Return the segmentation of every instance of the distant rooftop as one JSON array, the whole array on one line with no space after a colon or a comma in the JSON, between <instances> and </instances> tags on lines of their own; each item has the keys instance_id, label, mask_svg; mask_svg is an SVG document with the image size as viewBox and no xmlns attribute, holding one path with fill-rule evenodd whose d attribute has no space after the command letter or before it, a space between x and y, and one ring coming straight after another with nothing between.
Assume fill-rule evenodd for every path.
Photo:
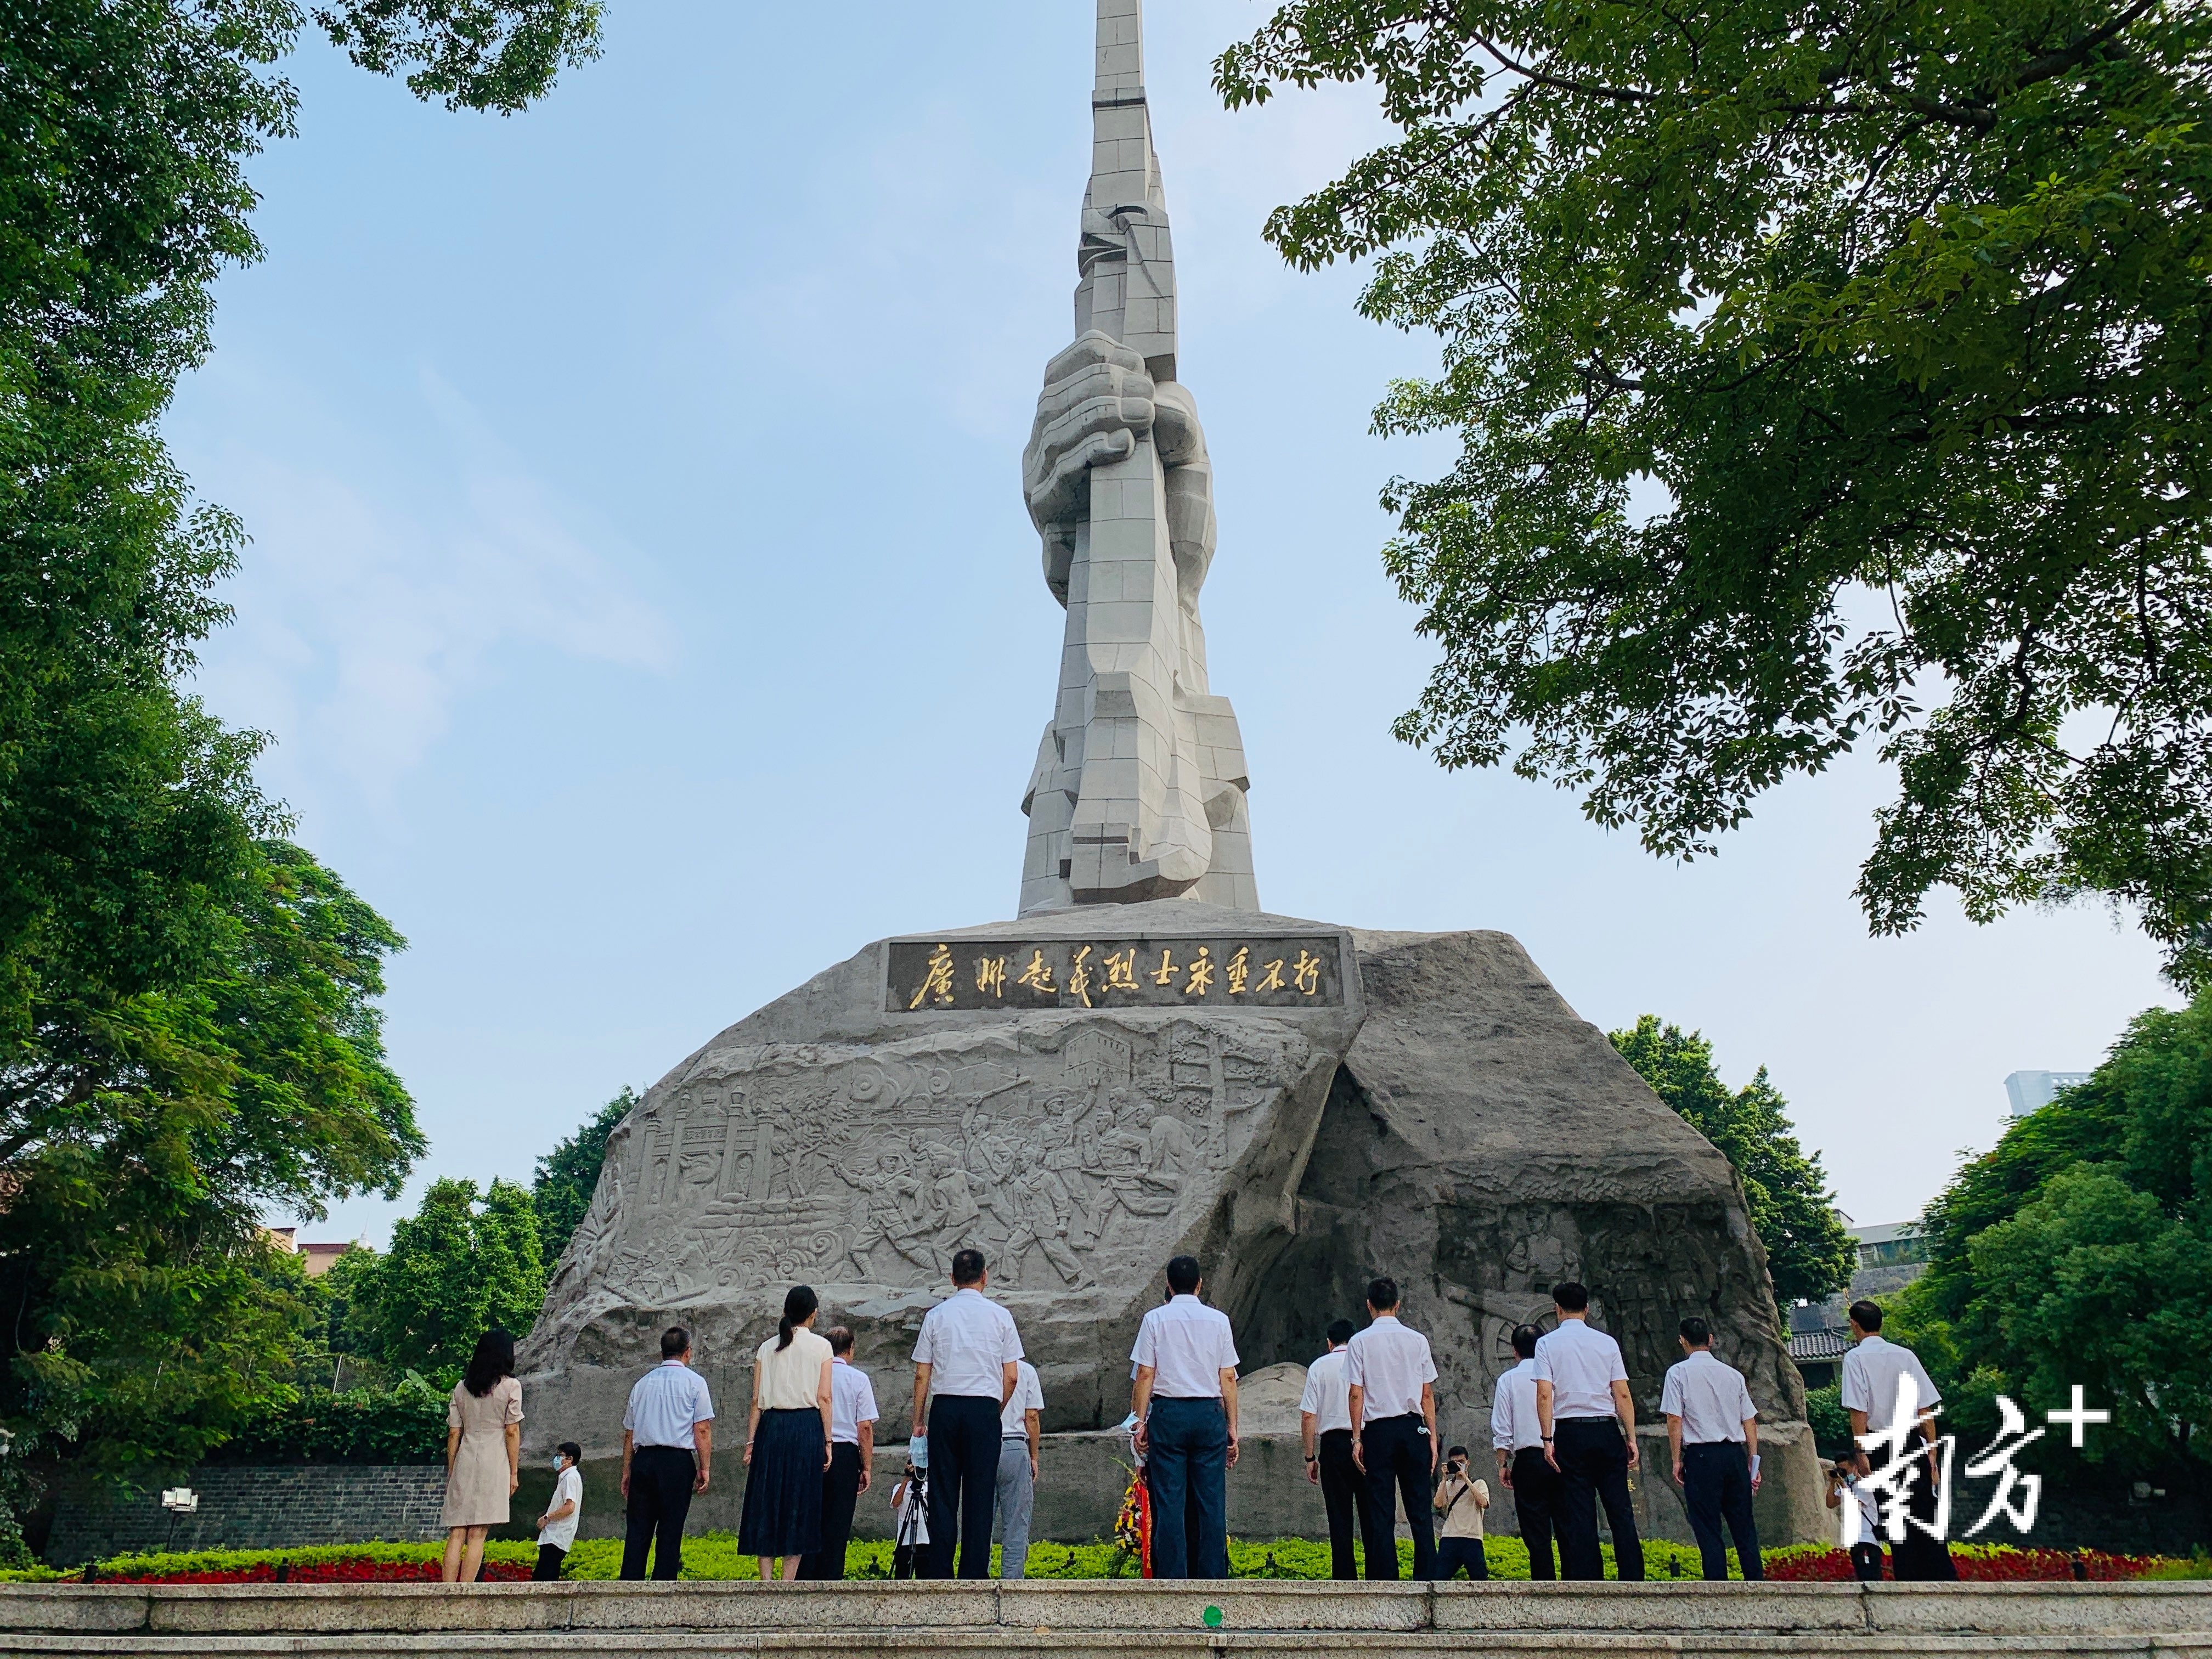
<instances>
[{"instance_id":1,"label":"distant rooftop","mask_svg":"<svg viewBox=\"0 0 2212 1659\"><path fill-rule=\"evenodd\" d=\"M2014 1117L2023 1116L2050 1103L2059 1091L2088 1082L2091 1073L2081 1072L2062 1072L2025 1070L2008 1074L2004 1082Z\"/></svg>"},{"instance_id":2,"label":"distant rooftop","mask_svg":"<svg viewBox=\"0 0 2212 1659\"><path fill-rule=\"evenodd\" d=\"M1894 1224L1881 1224L1850 1228L1851 1234L1863 1246L1888 1243L1901 1238L1917 1237L1919 1226L1916 1220Z\"/></svg>"}]
</instances>

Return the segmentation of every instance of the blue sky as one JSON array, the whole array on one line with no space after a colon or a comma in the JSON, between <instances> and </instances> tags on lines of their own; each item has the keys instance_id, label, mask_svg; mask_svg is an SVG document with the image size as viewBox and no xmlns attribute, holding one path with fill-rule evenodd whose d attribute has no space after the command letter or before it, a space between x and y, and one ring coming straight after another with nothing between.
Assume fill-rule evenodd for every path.
<instances>
[{"instance_id":1,"label":"blue sky","mask_svg":"<svg viewBox=\"0 0 2212 1659\"><path fill-rule=\"evenodd\" d=\"M216 354L181 390L167 431L201 491L243 514L255 541L229 592L239 618L205 653L200 687L218 713L275 736L263 776L298 812L301 836L410 938L391 974L389 1042L434 1146L416 1176L516 1176L621 1085L649 1083L708 1035L878 936L998 919L1013 909L1025 826L1018 803L1050 703L1061 628L1019 495L1018 458L1045 360L1069 339L1077 209L1087 170L1091 6L1080 0L774 8L663 1L611 7L605 55L520 118L448 114L311 45L289 66L304 97L300 131L253 166L269 259L222 283ZM2140 934L2094 908L1972 926L1945 900L1909 939L1870 941L1849 894L1888 781L1869 759L1776 792L1717 860L1678 867L1584 823L1571 797L1497 774L1447 775L1388 735L1432 660L1380 569L1382 481L1442 469L1445 448L1369 437L1368 411L1391 376L1423 372L1434 348L1355 316L1356 272L1292 273L1259 240L1267 210L1317 185L1384 131L1361 88L1336 88L1230 116L1206 86L1211 56L1264 15L1247 0L1154 0L1147 64L1183 292L1182 375L1198 398L1215 465L1222 542L1204 599L1215 690L1234 699L1246 734L1261 896L1270 910L1358 926L1512 932L1585 1018L1613 1027L1650 1011L1707 1032L1732 1083L1765 1062L1860 1221L1908 1216L2001 1124L2007 1072L2094 1065L2132 1012L2171 997ZM308 1236L385 1237L391 1206L344 1204Z\"/></svg>"}]
</instances>

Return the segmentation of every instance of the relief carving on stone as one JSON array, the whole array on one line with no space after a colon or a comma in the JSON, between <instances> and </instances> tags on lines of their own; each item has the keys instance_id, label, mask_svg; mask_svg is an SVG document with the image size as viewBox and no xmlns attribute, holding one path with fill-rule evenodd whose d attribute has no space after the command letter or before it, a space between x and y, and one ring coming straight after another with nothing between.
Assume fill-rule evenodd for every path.
<instances>
[{"instance_id":1,"label":"relief carving on stone","mask_svg":"<svg viewBox=\"0 0 2212 1659\"><path fill-rule=\"evenodd\" d=\"M880 1046L775 1043L707 1052L677 1080L655 1089L612 1136L595 1199L555 1275L549 1310L593 1297L659 1308L790 1283L908 1289L942 1282L954 1249L972 1244L990 1257L994 1285L1011 1290L1081 1289L1150 1269L1158 1249L1201 1215L1271 1106L1308 1065L1308 1041L1285 1024L1249 1016L1121 1022L1095 1018L921 1036Z\"/></svg>"}]
</instances>

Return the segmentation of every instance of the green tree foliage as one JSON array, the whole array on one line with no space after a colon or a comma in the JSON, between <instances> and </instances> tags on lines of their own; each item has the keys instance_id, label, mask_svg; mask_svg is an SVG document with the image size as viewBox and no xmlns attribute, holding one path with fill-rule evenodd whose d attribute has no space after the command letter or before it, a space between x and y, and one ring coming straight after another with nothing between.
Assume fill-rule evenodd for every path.
<instances>
[{"instance_id":1,"label":"green tree foliage","mask_svg":"<svg viewBox=\"0 0 2212 1659\"><path fill-rule=\"evenodd\" d=\"M2118 1467L2205 1482L2212 1429L2212 992L2180 1011L2153 1010L2139 1017L2088 1081L2013 1124L1993 1151L1967 1163L1923 1218L1932 1251L1929 1271L1897 1299L1901 1328L1917 1336L1940 1388L1964 1389L1970 1420L1986 1413L1979 1403L2000 1389L2038 1412L2066 1403L2075 1382L2115 1413L2111 1429L2091 1431L2085 1455L2114 1457Z\"/></svg>"},{"instance_id":2,"label":"green tree foliage","mask_svg":"<svg viewBox=\"0 0 2212 1659\"><path fill-rule=\"evenodd\" d=\"M2212 600L2207 342L2212 283L2212 9L2177 0L1844 0L1822 9L1491 0L1292 0L1217 64L1217 86L1235 106L1285 86L1372 79L1401 138L1267 222L1268 239L1297 265L1375 256L1364 313L1443 338L1440 374L1395 386L1376 416L1382 433L1456 432L1462 451L1448 476L1385 491L1401 526L1385 562L1443 658L1398 732L1450 767L1498 764L1582 792L1587 816L1671 857L1707 853L1765 788L1873 740L1901 776L1857 889L1876 932L1915 927L1931 888L1950 886L1979 921L2021 902L2090 890L2135 905L2185 983L2212 975ZM1640 478L1665 497L1647 520L1631 497Z\"/></svg>"},{"instance_id":3,"label":"green tree foliage","mask_svg":"<svg viewBox=\"0 0 2212 1659\"><path fill-rule=\"evenodd\" d=\"M1751 1221L1764 1246L1778 1299L1821 1299L1849 1285L1856 1259L1855 1246L1834 1207L1819 1156L1802 1151L1787 1114L1787 1104L1761 1067L1749 1085L1732 1093L1719 1080L1708 1041L1646 1014L1630 1030L1609 1034L1614 1047L1657 1095L1726 1156L1742 1181Z\"/></svg>"},{"instance_id":4,"label":"green tree foliage","mask_svg":"<svg viewBox=\"0 0 2212 1659\"><path fill-rule=\"evenodd\" d=\"M613 1130L636 1104L638 1097L628 1085L572 1134L537 1163L532 1189L539 1221L541 1258L549 1272L556 1265L569 1240L587 1212L598 1184L607 1143Z\"/></svg>"},{"instance_id":5,"label":"green tree foliage","mask_svg":"<svg viewBox=\"0 0 2212 1659\"><path fill-rule=\"evenodd\" d=\"M447 1441L447 1393L411 1373L389 1389L354 1388L336 1394L319 1387L301 1389L252 1413L209 1461L234 1464L426 1464L441 1462Z\"/></svg>"},{"instance_id":6,"label":"green tree foliage","mask_svg":"<svg viewBox=\"0 0 2212 1659\"><path fill-rule=\"evenodd\" d=\"M104 1468L190 1457L285 1389L296 1328L314 1318L295 1265L269 1252L258 1228L262 1205L313 1216L330 1196L395 1186L420 1145L405 1095L382 1060L373 1003L392 930L283 836L286 823L253 785L257 735L228 731L177 688L199 644L228 615L212 596L244 540L234 518L192 500L155 427L179 374L205 356L214 276L258 256L246 165L267 139L290 132L296 99L276 70L305 26L292 0L0 0L0 1287L13 1304L0 1396L18 1448L79 1437ZM586 0L337 0L316 19L362 62L456 105L509 111L596 49L597 8Z\"/></svg>"},{"instance_id":7,"label":"green tree foliage","mask_svg":"<svg viewBox=\"0 0 2212 1659\"><path fill-rule=\"evenodd\" d=\"M529 1190L496 1179L483 1194L471 1181L446 1178L431 1182L416 1214L396 1224L388 1255L363 1253L351 1273L349 1320L366 1349L394 1370L414 1370L452 1385L484 1331L498 1326L520 1337L530 1330L544 1299L545 1274L539 1250L539 1221Z\"/></svg>"},{"instance_id":8,"label":"green tree foliage","mask_svg":"<svg viewBox=\"0 0 2212 1659\"><path fill-rule=\"evenodd\" d=\"M196 981L166 990L41 1000L40 1024L0 1064L0 1175L10 1197L0 1217L0 1294L20 1312L0 1338L11 1363L1 1384L12 1419L86 1441L108 1468L188 1458L221 1438L240 1416L289 1386L289 1346L308 1306L296 1260L271 1250L258 1225L264 1207L315 1216L329 1199L374 1189L392 1195L422 1142L408 1096L385 1061L377 1007L383 958L403 943L385 921L304 851L280 841L255 844L252 866Z\"/></svg>"}]
</instances>

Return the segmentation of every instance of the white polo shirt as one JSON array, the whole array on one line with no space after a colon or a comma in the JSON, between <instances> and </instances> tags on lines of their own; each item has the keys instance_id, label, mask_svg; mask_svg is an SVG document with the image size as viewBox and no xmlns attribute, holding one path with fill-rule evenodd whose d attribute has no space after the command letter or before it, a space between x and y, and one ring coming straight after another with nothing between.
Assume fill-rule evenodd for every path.
<instances>
[{"instance_id":1,"label":"white polo shirt","mask_svg":"<svg viewBox=\"0 0 2212 1659\"><path fill-rule=\"evenodd\" d=\"M878 1421L879 1414L871 1381L867 1375L842 1358L834 1358L831 1373L832 1397L831 1443L858 1445L860 1424Z\"/></svg>"},{"instance_id":2,"label":"white polo shirt","mask_svg":"<svg viewBox=\"0 0 2212 1659\"><path fill-rule=\"evenodd\" d=\"M981 1396L999 1403L1003 1394L1003 1366L1021 1358L1024 1351L1011 1313L973 1286L965 1286L932 1308L924 1319L914 1355L915 1363L932 1364L932 1397Z\"/></svg>"},{"instance_id":3,"label":"white polo shirt","mask_svg":"<svg viewBox=\"0 0 2212 1659\"><path fill-rule=\"evenodd\" d=\"M1498 1449L1511 1452L1540 1447L1542 1437L1536 1411L1534 1360L1522 1359L1499 1377L1494 1389L1492 1418L1493 1445Z\"/></svg>"},{"instance_id":4,"label":"white polo shirt","mask_svg":"<svg viewBox=\"0 0 2212 1659\"><path fill-rule=\"evenodd\" d=\"M1239 1361L1228 1316L1201 1303L1195 1295L1182 1294L1146 1312L1132 1352L1133 1363L1154 1369L1153 1398L1221 1398L1220 1370L1235 1369Z\"/></svg>"},{"instance_id":5,"label":"white polo shirt","mask_svg":"<svg viewBox=\"0 0 2212 1659\"><path fill-rule=\"evenodd\" d=\"M1044 1405L1039 1377L1033 1365L1024 1360L1018 1364L1018 1380L1013 1392L1002 1409L1002 1438L1027 1440L1026 1413L1030 1411L1043 1412Z\"/></svg>"},{"instance_id":6,"label":"white polo shirt","mask_svg":"<svg viewBox=\"0 0 2212 1659\"><path fill-rule=\"evenodd\" d=\"M1317 1358L1309 1369L1299 1407L1302 1413L1314 1414L1316 1435L1350 1430L1348 1359L1346 1350L1336 1349Z\"/></svg>"},{"instance_id":7,"label":"white polo shirt","mask_svg":"<svg viewBox=\"0 0 2212 1659\"><path fill-rule=\"evenodd\" d=\"M1892 1428L1899 1376L1912 1376L1917 1390L1913 1415L1938 1403L1942 1397L1914 1352L1890 1342L1878 1334L1869 1334L1844 1356L1840 1388L1841 1403L1845 1411L1856 1410L1866 1413L1869 1433Z\"/></svg>"},{"instance_id":8,"label":"white polo shirt","mask_svg":"<svg viewBox=\"0 0 2212 1659\"><path fill-rule=\"evenodd\" d=\"M1757 1415L1742 1373L1715 1358L1709 1350L1698 1350L1668 1369L1664 1377L1661 1409L1662 1415L1680 1418L1682 1438L1685 1445L1745 1441L1744 1423Z\"/></svg>"},{"instance_id":9,"label":"white polo shirt","mask_svg":"<svg viewBox=\"0 0 2212 1659\"><path fill-rule=\"evenodd\" d=\"M1434 1382L1437 1375L1426 1337L1403 1326L1395 1314L1381 1314L1352 1337L1347 1349L1347 1382L1363 1389L1361 1426L1377 1420L1420 1413L1422 1385Z\"/></svg>"},{"instance_id":10,"label":"white polo shirt","mask_svg":"<svg viewBox=\"0 0 2212 1659\"><path fill-rule=\"evenodd\" d=\"M1566 1318L1553 1331L1539 1338L1533 1361L1535 1380L1551 1382L1553 1389L1553 1421L1613 1418L1616 1414L1610 1383L1627 1378L1619 1345L1611 1336L1590 1328L1583 1318Z\"/></svg>"}]
</instances>

